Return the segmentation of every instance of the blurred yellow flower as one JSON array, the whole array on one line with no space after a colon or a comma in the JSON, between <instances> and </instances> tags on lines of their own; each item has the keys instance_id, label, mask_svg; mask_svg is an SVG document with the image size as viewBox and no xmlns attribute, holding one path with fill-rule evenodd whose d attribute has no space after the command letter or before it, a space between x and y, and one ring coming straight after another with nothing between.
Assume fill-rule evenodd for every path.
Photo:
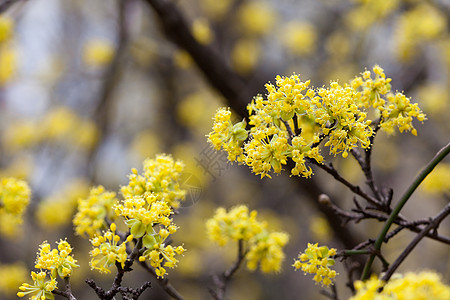
<instances>
[{"instance_id":1,"label":"blurred yellow flower","mask_svg":"<svg viewBox=\"0 0 450 300\"><path fill-rule=\"evenodd\" d=\"M11 264L0 264L0 293L7 295L13 295L16 293L17 289L23 282L27 280L28 273L28 269L26 267L23 262L18 262Z\"/></svg>"},{"instance_id":2,"label":"blurred yellow flower","mask_svg":"<svg viewBox=\"0 0 450 300\"><path fill-rule=\"evenodd\" d=\"M424 191L431 194L445 194L450 195L450 164L446 163L441 163L436 166L434 170L427 176L421 186Z\"/></svg>"},{"instance_id":3,"label":"blurred yellow flower","mask_svg":"<svg viewBox=\"0 0 450 300\"><path fill-rule=\"evenodd\" d=\"M256 39L244 38L237 41L232 50L231 55L231 60L233 68L241 74L245 75L250 73L255 67L259 60L261 53L261 47L259 43Z\"/></svg>"},{"instance_id":4,"label":"blurred yellow flower","mask_svg":"<svg viewBox=\"0 0 450 300\"><path fill-rule=\"evenodd\" d=\"M315 50L316 46L317 35L315 27L309 23L297 21L293 21L284 25L282 30L281 39L283 44L287 49L291 53L298 56L311 54Z\"/></svg>"},{"instance_id":5,"label":"blurred yellow flower","mask_svg":"<svg viewBox=\"0 0 450 300\"><path fill-rule=\"evenodd\" d=\"M192 33L194 37L199 43L204 44L206 45L211 43L212 42L214 38L214 34L211 29L208 20L207 20L203 18L198 18L193 21L192 26Z\"/></svg>"},{"instance_id":6,"label":"blurred yellow flower","mask_svg":"<svg viewBox=\"0 0 450 300\"><path fill-rule=\"evenodd\" d=\"M12 35L13 29L13 21L10 17L2 15L0 17L0 43L2 43L10 39Z\"/></svg>"},{"instance_id":7,"label":"blurred yellow flower","mask_svg":"<svg viewBox=\"0 0 450 300\"><path fill-rule=\"evenodd\" d=\"M405 61L411 60L417 53L420 44L433 40L442 36L446 29L447 25L446 17L444 13L431 5L425 4L419 4L412 9L406 12L401 15L396 26L395 33L396 40L398 44L396 48L398 57Z\"/></svg>"},{"instance_id":8,"label":"blurred yellow flower","mask_svg":"<svg viewBox=\"0 0 450 300\"><path fill-rule=\"evenodd\" d=\"M0 48L0 85L4 85L6 83L12 78L16 71L18 59L17 58L17 50L14 48L10 46L4 46Z\"/></svg>"},{"instance_id":9,"label":"blurred yellow flower","mask_svg":"<svg viewBox=\"0 0 450 300\"><path fill-rule=\"evenodd\" d=\"M274 28L275 23L277 18L274 8L267 2L261 1L247 1L242 4L239 9L238 14L238 19L241 26L243 32L249 35L263 35L267 33Z\"/></svg>"},{"instance_id":10,"label":"blurred yellow flower","mask_svg":"<svg viewBox=\"0 0 450 300\"><path fill-rule=\"evenodd\" d=\"M94 39L89 41L84 45L83 54L83 58L85 63L89 66L96 67L100 67L104 66L110 62L113 58L115 50L113 46L109 41L100 39Z\"/></svg>"},{"instance_id":11,"label":"blurred yellow flower","mask_svg":"<svg viewBox=\"0 0 450 300\"><path fill-rule=\"evenodd\" d=\"M433 271L423 271L418 273L409 272L404 275L396 274L386 284L374 275L368 280L364 282L360 281L355 281L356 294L349 300L362 300L375 299L386 300L397 299L420 300L425 299L442 300L446 300L450 299L450 286L449 286L442 282L441 276ZM383 290L379 292L379 288L384 286Z\"/></svg>"}]
</instances>

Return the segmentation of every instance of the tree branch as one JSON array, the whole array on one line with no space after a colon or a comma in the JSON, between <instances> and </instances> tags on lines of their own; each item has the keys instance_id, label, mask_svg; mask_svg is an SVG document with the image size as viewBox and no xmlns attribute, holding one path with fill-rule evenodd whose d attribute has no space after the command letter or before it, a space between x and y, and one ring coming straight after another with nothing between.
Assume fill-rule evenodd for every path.
<instances>
[{"instance_id":1,"label":"tree branch","mask_svg":"<svg viewBox=\"0 0 450 300\"><path fill-rule=\"evenodd\" d=\"M211 288L209 290L214 299L219 300L225 300L225 293L227 284L235 272L237 271L245 257L246 253L243 249L243 240L238 240L238 255L237 259L231 267L220 275L214 274L212 277L215 285L215 289Z\"/></svg>"},{"instance_id":2,"label":"tree branch","mask_svg":"<svg viewBox=\"0 0 450 300\"><path fill-rule=\"evenodd\" d=\"M383 281L387 282L395 271L399 266L406 258L412 251L415 247L426 235L429 231L433 229L437 229L439 225L450 213L450 202L444 208L438 215L431 219L429 225L427 226L418 234L415 237L395 261L391 265L386 272L382 278Z\"/></svg>"},{"instance_id":3,"label":"tree branch","mask_svg":"<svg viewBox=\"0 0 450 300\"><path fill-rule=\"evenodd\" d=\"M450 143L449 143L441 149L425 167L418 175L402 196L394 209L391 213L383 228L375 242L374 246L376 250L380 250L381 246L390 227L394 223L400 212L403 207L417 188L438 163L444 159L450 152ZM362 280L366 280L369 276L370 270L374 260L375 255L371 255L365 265L362 276Z\"/></svg>"}]
</instances>

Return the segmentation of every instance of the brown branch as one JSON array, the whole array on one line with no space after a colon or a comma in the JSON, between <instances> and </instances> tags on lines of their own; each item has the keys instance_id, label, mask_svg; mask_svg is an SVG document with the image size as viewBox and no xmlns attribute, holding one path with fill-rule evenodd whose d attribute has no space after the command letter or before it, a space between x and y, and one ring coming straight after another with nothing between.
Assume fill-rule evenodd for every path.
<instances>
[{"instance_id":1,"label":"brown branch","mask_svg":"<svg viewBox=\"0 0 450 300\"><path fill-rule=\"evenodd\" d=\"M142 239L140 238L131 252L128 256L125 262L123 268L120 262L116 262L117 273L112 284L111 288L107 291L97 285L95 281L91 279L87 279L85 282L92 288L100 299L105 300L110 300L114 299L115 295L119 293L124 294L131 294L133 299L137 299L147 288L151 286L151 283L149 282L144 283L141 287L135 289L128 287L124 287L120 284L122 284L123 277L126 272L132 271L131 267L133 264L135 259L139 256L139 252L142 246ZM124 297L127 298L127 296Z\"/></svg>"},{"instance_id":2,"label":"brown branch","mask_svg":"<svg viewBox=\"0 0 450 300\"><path fill-rule=\"evenodd\" d=\"M322 205L329 207L331 211L344 220L344 224L353 221L357 223L362 220L369 219L375 219L381 222L385 222L389 216L384 214L374 212L363 208L355 201L357 208L352 211L353 212L346 211L337 206L334 202L330 200L328 196L327 197L328 201L322 201ZM421 225L425 225L429 224L429 220L424 220L424 219L413 221L407 221L399 217L394 222L394 224L401 226L395 230L397 231L390 233L388 239L390 239L401 230L405 229L418 233L422 231ZM449 237L436 234L427 233L425 237L450 245L450 239Z\"/></svg>"},{"instance_id":3,"label":"brown branch","mask_svg":"<svg viewBox=\"0 0 450 300\"><path fill-rule=\"evenodd\" d=\"M334 177L335 179L343 184L351 190L355 194L360 196L366 200L370 203L378 207L381 205L378 200L367 194L358 186L351 183L341 176L331 163L327 164L323 164L319 163L313 159L308 160Z\"/></svg>"},{"instance_id":4,"label":"brown branch","mask_svg":"<svg viewBox=\"0 0 450 300\"><path fill-rule=\"evenodd\" d=\"M211 288L209 290L214 299L219 300L225 300L225 293L227 284L235 272L237 271L245 257L246 253L243 249L243 240L238 240L238 255L237 259L231 267L220 275L214 274L212 277L215 287L215 289Z\"/></svg>"},{"instance_id":5,"label":"brown branch","mask_svg":"<svg viewBox=\"0 0 450 300\"><path fill-rule=\"evenodd\" d=\"M450 214L450 203L445 206L443 210L437 214L434 218L430 219L429 225L422 229L422 230L410 243L395 261L391 265L386 272L382 278L383 281L387 282L395 271L406 258L412 251L415 247L427 234L432 229L436 230L441 222Z\"/></svg>"},{"instance_id":6,"label":"brown branch","mask_svg":"<svg viewBox=\"0 0 450 300\"><path fill-rule=\"evenodd\" d=\"M385 203L388 201L383 201L384 199L383 195L380 192L377 186L376 186L372 171L371 164L371 157L373 146L374 140L378 131L380 128L379 124L381 120L379 117L374 123L375 128L373 133L369 140L370 146L365 150L365 154L364 159L357 149L352 149L351 152L359 164L366 178L366 183L372 191L373 194L380 204L383 202ZM388 213L389 207L390 206L384 207Z\"/></svg>"},{"instance_id":7,"label":"brown branch","mask_svg":"<svg viewBox=\"0 0 450 300\"><path fill-rule=\"evenodd\" d=\"M77 300L73 294L72 293L70 282L70 277L66 277L64 278L65 286L65 290L63 291L58 290L58 289L52 291L53 294L61 296L66 298L70 300Z\"/></svg>"},{"instance_id":8,"label":"brown branch","mask_svg":"<svg viewBox=\"0 0 450 300\"><path fill-rule=\"evenodd\" d=\"M146 264L145 262L139 262L140 265L154 277L155 277L158 283L163 290L169 295L173 298L179 300L184 300L184 298L169 282L169 281L167 277L161 278L158 277L154 269Z\"/></svg>"},{"instance_id":9,"label":"brown branch","mask_svg":"<svg viewBox=\"0 0 450 300\"><path fill-rule=\"evenodd\" d=\"M11 6L18 2L20 2L23 0L5 0L7 1L3 1L0 5L0 14L2 14L8 10Z\"/></svg>"},{"instance_id":10,"label":"brown branch","mask_svg":"<svg viewBox=\"0 0 450 300\"><path fill-rule=\"evenodd\" d=\"M159 18L163 29L168 38L176 44L182 49L188 52L198 67L202 72L206 80L226 98L232 108L242 116L246 116L246 108L249 101L256 94L254 88L249 88L248 84L232 70L221 56L209 46L198 43L193 36L188 22L182 13L172 1L166 0L145 0L146 3L153 8Z\"/></svg>"}]
</instances>

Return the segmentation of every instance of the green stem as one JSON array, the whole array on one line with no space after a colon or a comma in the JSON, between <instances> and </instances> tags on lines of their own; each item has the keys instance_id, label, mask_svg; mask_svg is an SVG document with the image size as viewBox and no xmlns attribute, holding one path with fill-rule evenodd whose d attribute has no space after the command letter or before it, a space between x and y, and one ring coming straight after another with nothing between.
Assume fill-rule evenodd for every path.
<instances>
[{"instance_id":1,"label":"green stem","mask_svg":"<svg viewBox=\"0 0 450 300\"><path fill-rule=\"evenodd\" d=\"M398 203L391 213L389 217L377 238L374 244L375 251L379 251L384 240L388 232L390 227L398 216L401 210L413 193L425 178L444 157L450 153L450 143L449 143L441 149L419 174L405 192L400 199ZM367 280L376 254L371 254L364 268L361 280Z\"/></svg>"},{"instance_id":2,"label":"green stem","mask_svg":"<svg viewBox=\"0 0 450 300\"><path fill-rule=\"evenodd\" d=\"M368 254L371 254L371 251L366 249L362 249L360 250L345 250L341 253L345 256L360 255Z\"/></svg>"}]
</instances>

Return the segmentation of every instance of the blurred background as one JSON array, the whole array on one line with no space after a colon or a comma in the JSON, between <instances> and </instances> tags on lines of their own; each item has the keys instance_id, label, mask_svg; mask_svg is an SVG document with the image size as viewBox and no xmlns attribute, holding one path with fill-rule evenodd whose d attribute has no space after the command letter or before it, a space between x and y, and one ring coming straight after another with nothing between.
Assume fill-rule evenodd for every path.
<instances>
[{"instance_id":1,"label":"blurred background","mask_svg":"<svg viewBox=\"0 0 450 300\"><path fill-rule=\"evenodd\" d=\"M0 299L15 299L19 284L29 281L39 245L46 239L51 244L66 236L81 267L73 272L73 290L77 299L94 299L94 293L83 281L91 277L107 289L113 278L89 270L90 241L74 235L72 225L77 199L85 197L92 186L101 185L119 194L120 186L128 183L127 176L133 167L141 170L143 160L158 153L169 153L186 164L183 186L188 190L187 199L173 219L180 228L173 238L188 250L175 270L169 270L170 281L186 299L209 299L210 274L224 272L236 258L236 244L221 248L209 241L206 235L205 222L219 206L228 208L238 204L246 204L259 212L259 218L267 220L270 228L287 232L291 235L281 273L270 275L241 268L235 275L227 293L229 299L325 299L310 277L294 271L292 264L298 253L306 248L307 242L316 242L340 249L350 248L378 234L381 225L374 220L338 227L317 209L317 194L325 193L343 208L351 209L352 193L321 170L316 170L312 180L291 179L286 173L261 180L246 167L228 163L225 155L209 148L205 136L211 131L213 114L221 106L232 106L236 120L242 120L245 106L258 93L265 94L264 85L278 74L290 76L294 72L318 87L335 80L344 83L378 63L392 79L393 90L402 91L423 109L428 119L424 124L416 123L418 137L408 133L389 136L382 132L377 136L373 150L373 167L378 186L394 188L394 203L419 171L450 138L450 5L449 1L401 0L382 1L372 0L265 0L112 0L18 0L0 2L0 177L15 177L25 179L32 187L32 199L23 224L17 225L0 214ZM439 168L437 178L427 181L405 206L404 215L412 220L434 216L450 199L450 162L448 157ZM426 238L406 260L399 272L433 268L442 274L448 284L450 266L448 246ZM355 160L330 157L343 176L364 188L364 177ZM391 263L415 235L403 231L382 249ZM152 278L137 266L134 272L125 275L125 284L135 287ZM343 300L349 296L344 268L338 262L337 290ZM155 282L141 299L170 299ZM441 224L440 233L450 235L449 222ZM351 240L343 241L338 232L344 232Z\"/></svg>"}]
</instances>

